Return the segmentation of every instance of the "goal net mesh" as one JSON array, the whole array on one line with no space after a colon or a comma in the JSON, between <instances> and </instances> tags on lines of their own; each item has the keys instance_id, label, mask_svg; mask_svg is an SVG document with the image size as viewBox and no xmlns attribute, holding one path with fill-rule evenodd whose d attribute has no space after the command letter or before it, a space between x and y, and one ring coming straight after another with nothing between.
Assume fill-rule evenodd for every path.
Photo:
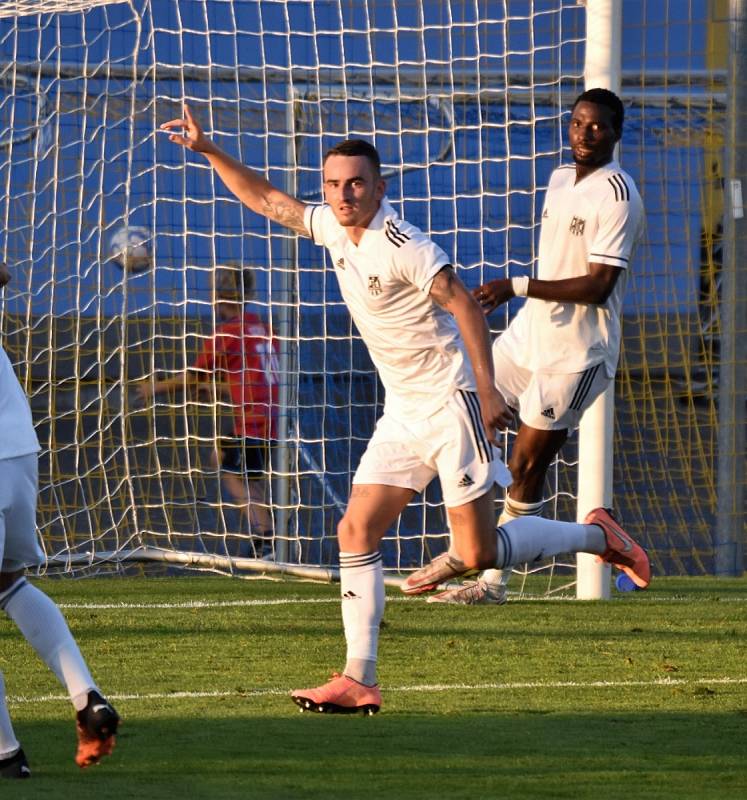
<instances>
[{"instance_id":1,"label":"goal net mesh","mask_svg":"<svg viewBox=\"0 0 747 800\"><path fill-rule=\"evenodd\" d=\"M134 0L126 3L74 3L3 3L0 39L0 246L13 274L1 311L3 340L29 396L41 443L39 527L49 563L69 570L101 568L139 551L216 556L212 568L233 571L232 557L258 556L252 523L222 480L213 450L232 425L232 405L215 379L140 402L137 382L183 375L219 323L211 282L216 266L253 268L256 287L246 306L266 322L280 354L279 433L266 474L277 556L300 565L325 566L336 564L335 532L355 468L382 407L382 388L342 301L331 266L322 250L242 208L202 159L170 143L158 126L181 115L184 101L223 148L289 192L313 203L321 199L321 156L342 137L367 137L380 149L392 204L443 247L470 288L492 278L532 273L544 190L551 171L567 157L564 132L570 103L583 88L585 8L573 0L419 2L415 0L197 0L190 2ZM679 21L675 41L667 4L644 4L623 30L627 121L621 160L638 183L648 210L648 235L633 265L617 400L615 499L626 523L650 548L659 571L701 572L710 570L716 418L712 388L716 352L718 228L700 222L711 207L703 197L718 176L706 162L718 147L724 99L714 71L706 73L705 18ZM387 568L411 568L445 548L448 534L437 481L408 508L382 546ZM576 450L573 437L548 478L546 514L575 519ZM153 265L140 272L122 270L112 240L126 229L139 231ZM494 333L502 331L519 306L515 300L489 318Z\"/></svg>"}]
</instances>

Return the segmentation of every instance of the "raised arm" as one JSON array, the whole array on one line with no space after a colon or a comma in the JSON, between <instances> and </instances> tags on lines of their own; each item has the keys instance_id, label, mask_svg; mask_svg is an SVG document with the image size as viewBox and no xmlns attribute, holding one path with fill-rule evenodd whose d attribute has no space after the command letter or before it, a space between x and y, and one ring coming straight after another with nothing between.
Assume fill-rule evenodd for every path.
<instances>
[{"instance_id":1,"label":"raised arm","mask_svg":"<svg viewBox=\"0 0 747 800\"><path fill-rule=\"evenodd\" d=\"M453 315L462 336L475 376L483 421L487 433L491 441L496 444L495 429L504 430L511 422L514 416L495 385L489 330L479 305L455 273L451 266L446 266L436 275L431 285L430 296L437 304Z\"/></svg>"},{"instance_id":2,"label":"raised arm","mask_svg":"<svg viewBox=\"0 0 747 800\"><path fill-rule=\"evenodd\" d=\"M184 118L171 120L161 125L161 129L170 133L169 140L205 157L230 191L245 205L253 211L270 219L304 236L310 235L304 224L304 215L305 205L295 198L276 188L262 176L224 152L206 135L186 104L184 104Z\"/></svg>"}]
</instances>

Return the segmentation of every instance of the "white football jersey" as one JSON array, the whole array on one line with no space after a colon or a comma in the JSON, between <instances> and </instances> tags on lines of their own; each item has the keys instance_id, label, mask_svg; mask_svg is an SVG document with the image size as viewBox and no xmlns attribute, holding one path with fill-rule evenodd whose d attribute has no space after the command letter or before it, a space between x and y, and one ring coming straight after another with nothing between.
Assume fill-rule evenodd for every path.
<instances>
[{"instance_id":1,"label":"white football jersey","mask_svg":"<svg viewBox=\"0 0 747 800\"><path fill-rule=\"evenodd\" d=\"M357 246L352 242L328 205L306 207L304 222L315 243L327 247L338 279L343 298L378 371L385 389L385 412L401 422L423 420L441 408L457 389L475 390L474 376L454 317L432 300L429 293L434 276L450 262L445 252L417 228L399 218L386 198Z\"/></svg>"},{"instance_id":2,"label":"white football jersey","mask_svg":"<svg viewBox=\"0 0 747 800\"><path fill-rule=\"evenodd\" d=\"M561 166L552 173L544 202L540 234L537 279L558 280L587 275L592 262L624 268L604 305L551 302L529 297L502 336L516 362L533 371L568 373L580 372L597 363L604 363L608 378L614 377L620 350L622 301L627 281L627 271L634 248L642 235L644 222L643 204L632 178L620 168L619 162L612 161L576 183L575 165Z\"/></svg>"},{"instance_id":3,"label":"white football jersey","mask_svg":"<svg viewBox=\"0 0 747 800\"><path fill-rule=\"evenodd\" d=\"M20 384L5 350L0 346L0 459L13 458L38 452L41 448L34 428L28 400Z\"/></svg>"}]
</instances>

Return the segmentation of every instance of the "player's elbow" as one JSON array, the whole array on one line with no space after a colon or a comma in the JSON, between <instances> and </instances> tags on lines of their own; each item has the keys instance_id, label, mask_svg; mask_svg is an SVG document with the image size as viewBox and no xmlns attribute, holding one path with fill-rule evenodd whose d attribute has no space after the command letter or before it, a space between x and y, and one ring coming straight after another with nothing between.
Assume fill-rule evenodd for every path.
<instances>
[{"instance_id":1,"label":"player's elbow","mask_svg":"<svg viewBox=\"0 0 747 800\"><path fill-rule=\"evenodd\" d=\"M585 302L595 305L604 305L612 294L618 279L621 269L612 267L605 265L593 265L591 273L587 281L586 287L587 289Z\"/></svg>"},{"instance_id":2,"label":"player's elbow","mask_svg":"<svg viewBox=\"0 0 747 800\"><path fill-rule=\"evenodd\" d=\"M604 305L612 294L615 284L615 280L609 281L600 281L595 287L594 299L591 301L597 305Z\"/></svg>"},{"instance_id":3,"label":"player's elbow","mask_svg":"<svg viewBox=\"0 0 747 800\"><path fill-rule=\"evenodd\" d=\"M591 305L596 305L601 306L605 304L611 294L611 290L605 290L601 291L588 295L586 302Z\"/></svg>"}]
</instances>

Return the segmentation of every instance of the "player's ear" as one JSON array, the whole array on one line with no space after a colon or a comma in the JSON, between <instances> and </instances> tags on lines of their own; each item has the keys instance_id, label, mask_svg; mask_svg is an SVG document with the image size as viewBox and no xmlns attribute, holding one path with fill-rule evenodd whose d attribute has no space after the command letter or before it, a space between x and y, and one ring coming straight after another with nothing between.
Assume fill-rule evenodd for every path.
<instances>
[{"instance_id":1,"label":"player's ear","mask_svg":"<svg viewBox=\"0 0 747 800\"><path fill-rule=\"evenodd\" d=\"M384 196L386 191L386 180L380 177L377 182L376 191L376 195L377 199L381 200Z\"/></svg>"}]
</instances>

